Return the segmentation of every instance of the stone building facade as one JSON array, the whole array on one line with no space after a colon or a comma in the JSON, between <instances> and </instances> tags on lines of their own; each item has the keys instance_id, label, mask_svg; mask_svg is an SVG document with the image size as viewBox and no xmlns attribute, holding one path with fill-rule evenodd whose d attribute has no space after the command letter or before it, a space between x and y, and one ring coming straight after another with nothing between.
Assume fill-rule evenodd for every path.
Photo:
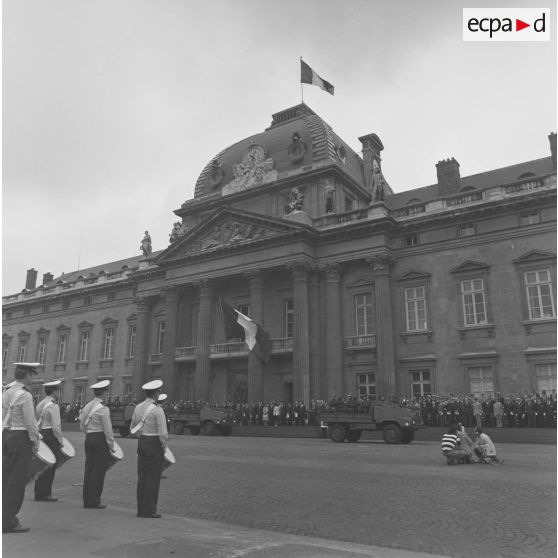
<instances>
[{"instance_id":1,"label":"stone building facade","mask_svg":"<svg viewBox=\"0 0 558 558\"><path fill-rule=\"evenodd\" d=\"M111 378L112 395L138 394L143 382L161 377L172 400L249 401L274 400L306 402L349 393L370 396L548 391L556 388L556 134L550 134L550 156L462 178L455 158L437 163L437 184L394 194L381 170L382 143L376 134L361 136L362 156L357 154L307 105L302 104L274 114L270 127L227 148L211 159L197 180L194 196L173 213L177 216L167 249L56 277L46 273L38 288L35 270L28 270L26 290L3 298L3 381L11 380L11 363L18 360L41 360L45 379L63 378L63 401L81 399L89 382ZM271 338L271 359L264 363L239 340L225 339L218 297L256 321Z\"/></svg>"}]
</instances>

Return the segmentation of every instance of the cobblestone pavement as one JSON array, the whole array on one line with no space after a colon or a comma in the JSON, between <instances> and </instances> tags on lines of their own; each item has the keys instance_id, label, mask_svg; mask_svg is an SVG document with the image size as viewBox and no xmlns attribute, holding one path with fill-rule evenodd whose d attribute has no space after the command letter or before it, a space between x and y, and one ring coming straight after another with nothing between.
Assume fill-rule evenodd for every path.
<instances>
[{"instance_id":1,"label":"cobblestone pavement","mask_svg":"<svg viewBox=\"0 0 558 558\"><path fill-rule=\"evenodd\" d=\"M171 435L170 444L177 461L161 484L159 511L163 514L220 522L231 525L382 547L460 557L556 557L556 447L548 445L497 444L499 453L505 460L504 465L447 466L440 452L439 442L416 441L408 445L391 445L373 441L339 444L317 439L202 437ZM135 510L136 440L118 439L126 457L107 474L103 499L106 504ZM76 447L77 455L57 473L54 494L66 502L80 504L83 463L83 438L79 433L67 432L66 436ZM32 506L32 489L29 485L21 516L24 522L26 506Z\"/></svg>"}]
</instances>

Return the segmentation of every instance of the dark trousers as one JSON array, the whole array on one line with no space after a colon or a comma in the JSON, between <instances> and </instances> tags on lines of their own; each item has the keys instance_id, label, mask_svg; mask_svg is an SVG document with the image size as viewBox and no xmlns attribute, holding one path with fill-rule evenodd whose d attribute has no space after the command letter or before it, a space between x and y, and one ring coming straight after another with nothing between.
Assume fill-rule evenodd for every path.
<instances>
[{"instance_id":1,"label":"dark trousers","mask_svg":"<svg viewBox=\"0 0 558 558\"><path fill-rule=\"evenodd\" d=\"M104 432L94 432L86 435L85 442L85 465L83 491L83 497L84 507L93 507L100 504L101 496L103 491L105 475L111 461L109 447Z\"/></svg>"},{"instance_id":2,"label":"dark trousers","mask_svg":"<svg viewBox=\"0 0 558 558\"><path fill-rule=\"evenodd\" d=\"M32 445L27 430L18 430L14 431L4 431L2 439L3 453L2 464L3 468L2 473L3 489L2 494L2 516L3 530L7 530L18 525L19 521L17 517L22 505L31 462L33 455Z\"/></svg>"},{"instance_id":3,"label":"dark trousers","mask_svg":"<svg viewBox=\"0 0 558 558\"><path fill-rule=\"evenodd\" d=\"M160 478L163 470L164 458L164 451L158 436L142 436L138 441L138 447L137 451L138 457L137 507L137 512L138 516L156 514L160 482Z\"/></svg>"},{"instance_id":4,"label":"dark trousers","mask_svg":"<svg viewBox=\"0 0 558 558\"><path fill-rule=\"evenodd\" d=\"M40 430L43 437L43 441L52 451L56 458L56 465L50 467L35 481L34 490L34 495L35 499L41 499L52 495L52 487L55 475L56 468L63 460L60 444L54 435L52 429Z\"/></svg>"}]
</instances>

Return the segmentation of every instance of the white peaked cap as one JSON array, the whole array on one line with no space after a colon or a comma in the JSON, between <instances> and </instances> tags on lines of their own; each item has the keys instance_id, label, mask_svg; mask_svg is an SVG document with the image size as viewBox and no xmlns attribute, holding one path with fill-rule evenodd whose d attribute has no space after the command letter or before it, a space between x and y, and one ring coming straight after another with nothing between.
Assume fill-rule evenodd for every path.
<instances>
[{"instance_id":1,"label":"white peaked cap","mask_svg":"<svg viewBox=\"0 0 558 558\"><path fill-rule=\"evenodd\" d=\"M161 388L162 384L164 383L160 380L153 380L142 385L142 390L155 390Z\"/></svg>"},{"instance_id":2,"label":"white peaked cap","mask_svg":"<svg viewBox=\"0 0 558 558\"><path fill-rule=\"evenodd\" d=\"M102 380L90 386L91 389L100 389L108 387L110 385L110 381L108 380Z\"/></svg>"},{"instance_id":3,"label":"white peaked cap","mask_svg":"<svg viewBox=\"0 0 558 558\"><path fill-rule=\"evenodd\" d=\"M161 393L158 397L158 402L163 401L167 399L167 394L163 393Z\"/></svg>"},{"instance_id":4,"label":"white peaked cap","mask_svg":"<svg viewBox=\"0 0 558 558\"><path fill-rule=\"evenodd\" d=\"M48 382L47 382L43 384L43 387L55 387L59 386L62 382L61 380L56 380Z\"/></svg>"}]
</instances>

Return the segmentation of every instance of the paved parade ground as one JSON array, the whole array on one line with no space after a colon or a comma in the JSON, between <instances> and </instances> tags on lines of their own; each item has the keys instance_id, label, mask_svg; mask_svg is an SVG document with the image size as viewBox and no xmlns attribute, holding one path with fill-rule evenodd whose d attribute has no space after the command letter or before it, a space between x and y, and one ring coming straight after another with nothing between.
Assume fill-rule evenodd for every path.
<instances>
[{"instance_id":1,"label":"paved parade ground","mask_svg":"<svg viewBox=\"0 0 558 558\"><path fill-rule=\"evenodd\" d=\"M28 486L19 520L32 528L29 533L3 535L3 555L7 558L104 556L166 557L234 557L345 558L361 556L384 558L408 558L421 556L492 557L556 557L556 446L551 444L501 443L495 442L505 465L446 466L438 441L417 440L409 445L390 445L375 440L337 444L326 439L170 436L170 445L177 460L162 481L158 507L163 519L143 519L135 517L136 440L116 438L126 457L107 473L103 498L106 510L86 510L81 507L81 487L84 459L82 434L71 431L64 434L76 447L77 455L57 472L53 494L60 499L55 503L33 502L32 484Z\"/></svg>"}]
</instances>

